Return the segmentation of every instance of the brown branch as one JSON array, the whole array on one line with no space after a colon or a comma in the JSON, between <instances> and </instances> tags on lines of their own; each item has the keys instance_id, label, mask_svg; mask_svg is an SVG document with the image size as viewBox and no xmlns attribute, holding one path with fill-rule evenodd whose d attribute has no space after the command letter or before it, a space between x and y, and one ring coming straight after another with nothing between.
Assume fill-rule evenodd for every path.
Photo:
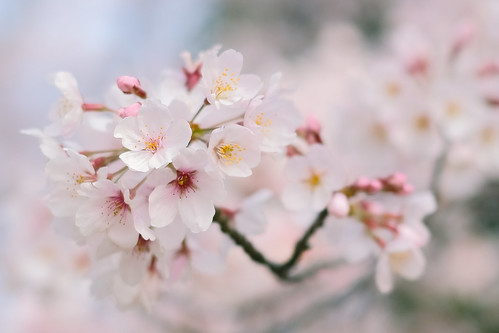
<instances>
[{"instance_id":1,"label":"brown branch","mask_svg":"<svg viewBox=\"0 0 499 333\"><path fill-rule=\"evenodd\" d=\"M303 236L299 239L294 248L293 252L288 260L281 264L274 263L268 259L258 250L254 246L247 238L229 225L229 217L219 210L217 209L213 220L220 225L221 231L230 237L237 245L241 247L252 260L266 267L281 280L289 282L297 282L302 280L303 276L299 275L295 277L289 275L290 270L295 267L304 252L309 249L309 241L318 229L322 227L328 214L326 209L322 210L311 225L305 232Z\"/></svg>"}]
</instances>

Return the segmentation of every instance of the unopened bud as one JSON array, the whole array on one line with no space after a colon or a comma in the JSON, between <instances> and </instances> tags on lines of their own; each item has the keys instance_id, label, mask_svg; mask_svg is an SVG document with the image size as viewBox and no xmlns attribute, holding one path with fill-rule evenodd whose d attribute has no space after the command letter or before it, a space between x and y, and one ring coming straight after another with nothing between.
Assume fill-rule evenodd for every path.
<instances>
[{"instance_id":1,"label":"unopened bud","mask_svg":"<svg viewBox=\"0 0 499 333\"><path fill-rule=\"evenodd\" d=\"M142 105L140 102L137 102L125 108L122 108L118 110L118 113L121 118L132 117L136 117Z\"/></svg>"},{"instance_id":2,"label":"unopened bud","mask_svg":"<svg viewBox=\"0 0 499 333\"><path fill-rule=\"evenodd\" d=\"M382 183L378 180L377 179L370 181L371 182L367 185L366 190L367 192L372 194L373 193L379 192L383 187Z\"/></svg>"},{"instance_id":3,"label":"unopened bud","mask_svg":"<svg viewBox=\"0 0 499 333\"><path fill-rule=\"evenodd\" d=\"M404 195L406 195L412 193L414 190L413 186L409 184L404 184L404 185L400 191L399 190L399 194Z\"/></svg>"},{"instance_id":4,"label":"unopened bud","mask_svg":"<svg viewBox=\"0 0 499 333\"><path fill-rule=\"evenodd\" d=\"M137 78L129 76L120 76L117 80L118 87L122 90L123 93L128 94L134 94L142 98L146 98L147 96L146 92L141 88L141 86L140 82Z\"/></svg>"},{"instance_id":5,"label":"unopened bud","mask_svg":"<svg viewBox=\"0 0 499 333\"><path fill-rule=\"evenodd\" d=\"M405 174L401 173L394 173L386 178L385 181L387 183L391 186L399 188L401 188L405 185L407 180L407 176Z\"/></svg>"},{"instance_id":6,"label":"unopened bud","mask_svg":"<svg viewBox=\"0 0 499 333\"><path fill-rule=\"evenodd\" d=\"M338 218L345 218L343 217L349 216L348 215L350 211L350 205L348 199L343 193L339 192L338 193L334 193L327 207L329 214L330 214Z\"/></svg>"},{"instance_id":7,"label":"unopened bud","mask_svg":"<svg viewBox=\"0 0 499 333\"><path fill-rule=\"evenodd\" d=\"M364 177L360 177L354 182L353 186L359 189L360 189L364 190L368 185L369 187L370 181L368 178Z\"/></svg>"},{"instance_id":8,"label":"unopened bud","mask_svg":"<svg viewBox=\"0 0 499 333\"><path fill-rule=\"evenodd\" d=\"M306 140L308 144L321 143L322 143L322 139L320 135L321 130L321 126L319 122L315 117L311 115L307 119L305 125L297 129L297 134L302 137Z\"/></svg>"}]
</instances>

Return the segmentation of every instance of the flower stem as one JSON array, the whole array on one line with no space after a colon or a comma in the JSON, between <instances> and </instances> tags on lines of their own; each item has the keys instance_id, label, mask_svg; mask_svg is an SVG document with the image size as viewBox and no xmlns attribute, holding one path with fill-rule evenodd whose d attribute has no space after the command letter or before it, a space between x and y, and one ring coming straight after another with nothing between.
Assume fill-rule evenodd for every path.
<instances>
[{"instance_id":1,"label":"flower stem","mask_svg":"<svg viewBox=\"0 0 499 333\"><path fill-rule=\"evenodd\" d=\"M205 101L196 113L191 120L192 123L204 108L207 104L206 101Z\"/></svg>"}]
</instances>

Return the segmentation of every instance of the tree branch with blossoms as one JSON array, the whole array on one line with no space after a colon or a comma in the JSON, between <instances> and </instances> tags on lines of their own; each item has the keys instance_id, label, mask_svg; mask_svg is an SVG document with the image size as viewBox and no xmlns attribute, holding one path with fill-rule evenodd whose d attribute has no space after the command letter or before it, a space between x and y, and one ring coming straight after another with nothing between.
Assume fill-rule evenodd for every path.
<instances>
[{"instance_id":1,"label":"tree branch with blossoms","mask_svg":"<svg viewBox=\"0 0 499 333\"><path fill-rule=\"evenodd\" d=\"M427 192L415 193L403 173L377 178L360 177L347 187L343 169L322 138L320 122L310 117L303 125L300 112L279 87L276 75L266 87L255 74L242 74L242 55L232 49L219 53L219 47L200 54L195 63L188 57L179 82L178 76L168 79L176 88L155 95L143 88L138 78L126 76L117 79L119 105L85 102L72 75L63 71L55 75L54 82L63 95L52 111L52 124L42 130L26 131L40 139L42 151L48 160L46 170L52 185L47 204L55 216L70 219L76 230L92 244L96 244L96 261L113 256L117 264L105 273L95 272L95 276L111 275L113 295L121 305L140 303L150 308L167 283L177 280L190 267L201 272L213 273L222 265L229 247L225 234L255 262L266 267L281 281L299 282L332 265L311 266L300 273L294 270L311 246L311 239L321 230L330 230L331 240L347 263L375 256L378 260L376 282L381 292L390 292L395 274L410 279L418 278L424 270L424 259L421 250L428 240L428 232L421 219L435 209L434 197ZM280 264L272 261L251 243L249 236L264 232L267 221L262 208L276 193L287 213L311 212L315 218L292 247L290 257ZM251 177L265 155L280 155L287 162L282 172L286 181L284 187L265 191L265 187L237 202L231 198L238 195L225 190L237 179ZM78 151L72 148L79 144L60 143L60 137L68 138L80 127L95 124L107 137L98 149ZM222 233L211 226L214 222L218 224Z\"/></svg>"}]
</instances>

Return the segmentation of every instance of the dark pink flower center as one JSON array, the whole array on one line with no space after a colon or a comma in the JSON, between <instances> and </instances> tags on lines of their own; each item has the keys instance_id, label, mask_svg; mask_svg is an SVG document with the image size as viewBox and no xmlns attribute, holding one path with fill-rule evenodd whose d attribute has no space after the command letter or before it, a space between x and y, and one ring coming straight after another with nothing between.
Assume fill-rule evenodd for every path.
<instances>
[{"instance_id":1,"label":"dark pink flower center","mask_svg":"<svg viewBox=\"0 0 499 333\"><path fill-rule=\"evenodd\" d=\"M190 192L194 192L197 188L196 184L198 181L196 177L197 171L193 171L177 170L177 178L172 181L169 184L173 186L174 190L174 193L178 193L180 197L187 196Z\"/></svg>"}]
</instances>

